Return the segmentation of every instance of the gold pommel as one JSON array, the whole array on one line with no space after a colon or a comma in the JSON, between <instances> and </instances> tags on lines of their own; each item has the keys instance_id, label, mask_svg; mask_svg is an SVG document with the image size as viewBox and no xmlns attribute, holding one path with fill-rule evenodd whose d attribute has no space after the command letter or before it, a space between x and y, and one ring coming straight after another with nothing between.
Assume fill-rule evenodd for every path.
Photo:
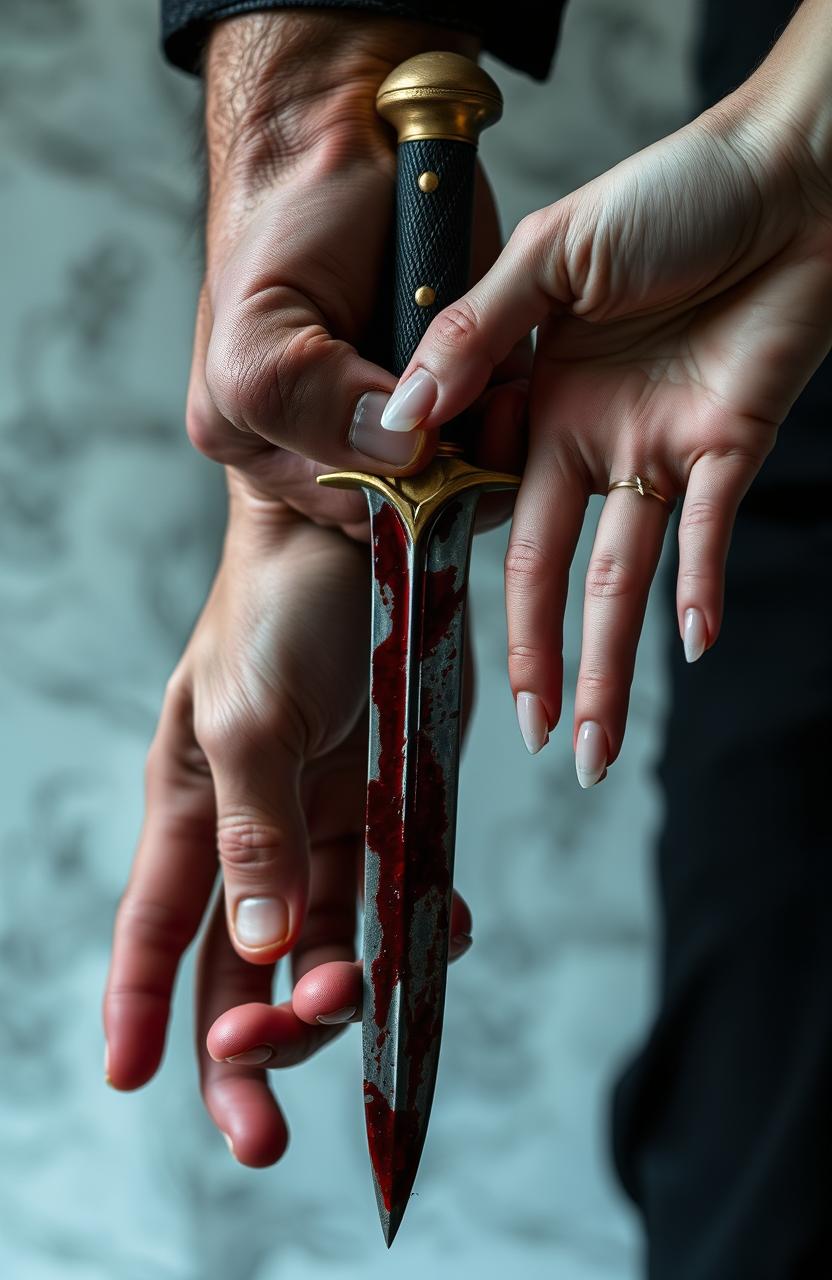
<instances>
[{"instance_id":1,"label":"gold pommel","mask_svg":"<svg viewBox=\"0 0 832 1280\"><path fill-rule=\"evenodd\" d=\"M487 73L470 59L452 52L431 52L418 55L404 62L388 75L378 90L376 103L379 114L397 130L399 143L421 139L447 139L467 142L476 146L480 133L499 119L502 112L502 98L499 88Z\"/></svg>"}]
</instances>

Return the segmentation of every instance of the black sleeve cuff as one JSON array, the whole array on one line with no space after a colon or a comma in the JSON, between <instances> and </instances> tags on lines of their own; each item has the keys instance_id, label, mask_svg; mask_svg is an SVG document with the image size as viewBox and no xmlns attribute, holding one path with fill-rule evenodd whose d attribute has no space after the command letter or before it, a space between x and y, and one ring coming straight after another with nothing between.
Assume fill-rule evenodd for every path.
<instances>
[{"instance_id":1,"label":"black sleeve cuff","mask_svg":"<svg viewBox=\"0 0 832 1280\"><path fill-rule=\"evenodd\" d=\"M454 0L448 4L438 0L294 0L286 3L274 0L161 0L162 38L166 56L174 65L192 72L199 72L203 45L211 25L218 20L243 13L281 8L338 8L413 19L471 33L479 37L485 49L507 64L541 80L547 78L556 46L564 0L551 0L547 3L537 3L532 0L513 0L509 10L501 7L496 14L489 12L493 6L480 0Z\"/></svg>"}]
</instances>

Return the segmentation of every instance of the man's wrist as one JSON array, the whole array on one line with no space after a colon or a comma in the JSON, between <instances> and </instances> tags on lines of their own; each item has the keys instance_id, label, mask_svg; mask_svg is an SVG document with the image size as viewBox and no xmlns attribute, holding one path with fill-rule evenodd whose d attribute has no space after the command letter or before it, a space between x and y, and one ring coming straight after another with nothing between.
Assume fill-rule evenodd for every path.
<instances>
[{"instance_id":1,"label":"man's wrist","mask_svg":"<svg viewBox=\"0 0 832 1280\"><path fill-rule=\"evenodd\" d=\"M395 65L416 53L439 47L452 49L476 58L479 44L474 36L404 19L324 10L278 10L237 16L217 24L209 40L205 58L206 130L211 187L231 176L235 182L254 187L289 175L324 143L333 150L375 155L388 147L386 131L375 113L374 100L378 84Z\"/></svg>"},{"instance_id":2,"label":"man's wrist","mask_svg":"<svg viewBox=\"0 0 832 1280\"><path fill-rule=\"evenodd\" d=\"M236 532L244 531L247 536L258 534L262 536L266 544L271 545L282 538L287 530L299 523L306 523L305 518L286 502L279 498L267 496L248 482L244 473L231 466L225 466L228 500L227 528Z\"/></svg>"}]
</instances>

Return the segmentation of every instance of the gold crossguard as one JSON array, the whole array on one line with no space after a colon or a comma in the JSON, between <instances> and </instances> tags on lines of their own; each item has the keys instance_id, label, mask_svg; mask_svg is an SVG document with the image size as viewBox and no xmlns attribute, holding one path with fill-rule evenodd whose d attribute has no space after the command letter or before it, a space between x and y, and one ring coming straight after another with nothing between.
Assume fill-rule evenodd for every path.
<instances>
[{"instance_id":1,"label":"gold crossguard","mask_svg":"<svg viewBox=\"0 0 832 1280\"><path fill-rule=\"evenodd\" d=\"M441 507L458 494L471 489L490 490L504 490L517 488L520 482L517 476L480 469L459 458L437 455L424 470L413 476L397 478L385 478L357 471L323 474L316 479L324 487L348 489L374 490L384 496L399 514L414 544L429 525Z\"/></svg>"}]
</instances>

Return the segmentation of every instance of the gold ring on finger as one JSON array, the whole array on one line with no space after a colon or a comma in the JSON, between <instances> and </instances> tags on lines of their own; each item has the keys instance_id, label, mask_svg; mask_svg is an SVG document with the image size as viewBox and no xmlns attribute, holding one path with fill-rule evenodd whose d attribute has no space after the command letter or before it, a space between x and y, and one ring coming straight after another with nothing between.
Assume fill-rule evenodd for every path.
<instances>
[{"instance_id":1,"label":"gold ring on finger","mask_svg":"<svg viewBox=\"0 0 832 1280\"><path fill-rule=\"evenodd\" d=\"M612 481L608 488L608 494L616 489L630 489L636 491L641 497L654 497L670 508L673 504L672 500L661 494L645 477L634 475L627 478Z\"/></svg>"}]
</instances>

